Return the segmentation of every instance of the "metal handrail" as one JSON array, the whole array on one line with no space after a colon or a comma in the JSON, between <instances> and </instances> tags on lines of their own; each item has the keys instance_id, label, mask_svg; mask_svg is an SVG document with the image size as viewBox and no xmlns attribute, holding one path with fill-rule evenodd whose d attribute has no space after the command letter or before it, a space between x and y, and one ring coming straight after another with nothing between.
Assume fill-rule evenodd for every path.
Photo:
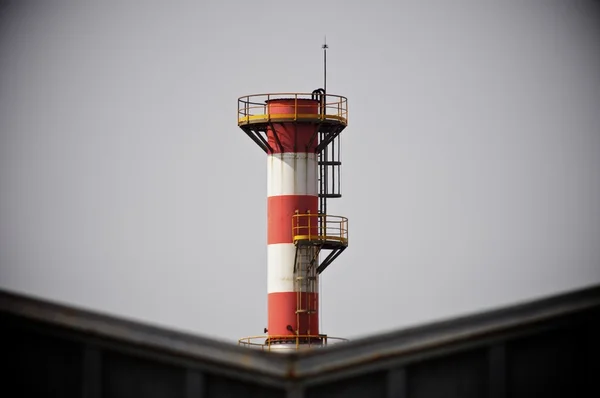
<instances>
[{"instance_id":1,"label":"metal handrail","mask_svg":"<svg viewBox=\"0 0 600 398\"><path fill-rule=\"evenodd\" d=\"M292 231L293 243L300 241L305 241L338 242L347 245L348 241L348 219L345 217L332 215L304 213L306 214L295 213L292 217Z\"/></svg>"},{"instance_id":2,"label":"metal handrail","mask_svg":"<svg viewBox=\"0 0 600 398\"><path fill-rule=\"evenodd\" d=\"M328 345L330 340L334 341L334 344L348 342L349 340L345 338L329 336L322 334L316 335L261 335L245 337L238 340L238 345L255 348L258 348L270 350L272 346L276 346L281 347L281 340L295 342L295 348L298 349L306 347L319 347ZM311 341L316 339L320 340L320 343L311 343ZM254 342L254 340L262 340L262 342Z\"/></svg>"},{"instance_id":3,"label":"metal handrail","mask_svg":"<svg viewBox=\"0 0 600 398\"><path fill-rule=\"evenodd\" d=\"M238 124L245 124L253 122L269 122L274 120L281 121L307 119L325 121L336 121L347 125L348 115L347 98L343 96L332 94L320 94L322 99L319 102L319 113L314 113L312 110L306 113L302 112L303 109L314 108L314 104L307 105L298 103L298 100L314 100L315 93L269 93L263 94L246 95L238 98L238 113L237 111ZM295 101L294 108L294 113L286 114L276 114L271 112L268 105L269 101L277 99L292 99Z\"/></svg>"}]
</instances>

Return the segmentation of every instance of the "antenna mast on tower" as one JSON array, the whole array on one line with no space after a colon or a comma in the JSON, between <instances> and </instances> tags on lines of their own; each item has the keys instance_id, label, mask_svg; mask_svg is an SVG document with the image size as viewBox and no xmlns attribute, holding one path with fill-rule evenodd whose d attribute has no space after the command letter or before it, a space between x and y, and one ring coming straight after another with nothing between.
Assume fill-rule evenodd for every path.
<instances>
[{"instance_id":1,"label":"antenna mast on tower","mask_svg":"<svg viewBox=\"0 0 600 398\"><path fill-rule=\"evenodd\" d=\"M326 35L324 38L324 43L322 46L324 53L324 91L325 95L327 93L326 86L327 75L326 70L327 70L326 65L327 65L326 58L326 54L328 46L326 43Z\"/></svg>"}]
</instances>

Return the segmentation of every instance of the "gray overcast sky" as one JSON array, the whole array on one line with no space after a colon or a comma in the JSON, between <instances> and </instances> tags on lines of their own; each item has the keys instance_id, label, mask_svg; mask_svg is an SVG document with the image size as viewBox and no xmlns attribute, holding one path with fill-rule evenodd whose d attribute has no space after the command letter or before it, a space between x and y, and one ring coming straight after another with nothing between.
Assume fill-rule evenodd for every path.
<instances>
[{"instance_id":1,"label":"gray overcast sky","mask_svg":"<svg viewBox=\"0 0 600 398\"><path fill-rule=\"evenodd\" d=\"M15 1L3 7L0 23L0 288L232 341L245 335L260 334L266 325L266 155L236 126L236 98L251 93L291 91L309 92L322 85L322 40L328 40L328 91L349 97L349 126L343 133L343 199L329 201L330 212L350 217L350 246L322 277L322 331L334 336L355 337L548 295L600 282L600 4L596 1L368 1L258 1L118 2Z\"/></svg>"}]
</instances>

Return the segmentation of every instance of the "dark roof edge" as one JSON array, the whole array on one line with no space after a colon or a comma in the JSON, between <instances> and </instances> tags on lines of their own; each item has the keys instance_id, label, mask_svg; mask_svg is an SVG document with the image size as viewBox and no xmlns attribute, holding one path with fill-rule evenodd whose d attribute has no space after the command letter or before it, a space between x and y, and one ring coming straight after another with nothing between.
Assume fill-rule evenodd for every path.
<instances>
[{"instance_id":1,"label":"dark roof edge","mask_svg":"<svg viewBox=\"0 0 600 398\"><path fill-rule=\"evenodd\" d=\"M454 346L466 342L476 342L512 330L524 330L538 323L560 318L592 309L600 309L600 284L585 288L494 310L454 318L358 339L344 344L336 344L324 349L286 355L257 351L221 341L128 320L113 316L0 290L0 312L65 328L85 335L101 337L193 360L209 362L246 372L258 372L270 377L283 378L303 378L329 374L338 370L357 368L377 360L407 357L416 353L427 353L433 348Z\"/></svg>"},{"instance_id":2,"label":"dark roof edge","mask_svg":"<svg viewBox=\"0 0 600 398\"><path fill-rule=\"evenodd\" d=\"M237 345L191 334L151 325L77 307L58 303L0 289L0 312L64 328L87 335L103 338L160 351L172 355L210 362L246 371L259 372L272 376L283 376L286 372L286 359L282 356L273 357L269 353L237 346Z\"/></svg>"},{"instance_id":3,"label":"dark roof edge","mask_svg":"<svg viewBox=\"0 0 600 398\"><path fill-rule=\"evenodd\" d=\"M600 309L600 284L584 288L493 310L453 318L354 340L344 344L336 344L323 351L317 350L298 354L294 373L296 377L307 377L368 363L375 358L381 359L413 354L417 352L464 342L487 338L492 335L529 327L536 324L574 314L591 309Z\"/></svg>"}]
</instances>

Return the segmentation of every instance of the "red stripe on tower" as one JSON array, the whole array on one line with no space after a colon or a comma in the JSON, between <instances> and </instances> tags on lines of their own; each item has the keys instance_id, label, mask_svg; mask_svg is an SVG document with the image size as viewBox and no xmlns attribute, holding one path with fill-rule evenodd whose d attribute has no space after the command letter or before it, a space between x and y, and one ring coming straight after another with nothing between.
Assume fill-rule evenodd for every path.
<instances>
[{"instance_id":1,"label":"red stripe on tower","mask_svg":"<svg viewBox=\"0 0 600 398\"><path fill-rule=\"evenodd\" d=\"M304 123L285 122L281 123L273 123L267 130L267 136L268 142L274 153L309 153L314 154L318 143L318 140L316 136L317 128L314 123ZM267 108L268 114L272 117L279 115L292 115L301 116L306 114L315 115L319 114L319 103L317 100L305 99L278 99L267 101Z\"/></svg>"},{"instance_id":2,"label":"red stripe on tower","mask_svg":"<svg viewBox=\"0 0 600 398\"><path fill-rule=\"evenodd\" d=\"M268 220L268 244L293 243L292 236L292 222L293 216L297 211L302 214L310 213L311 214L316 214L318 210L318 197L313 195L282 195L280 196L269 196L267 208ZM317 233L317 218L312 217L310 221L311 228L300 228L295 231L295 235L308 235L310 232ZM309 222L302 220L300 225L303 226Z\"/></svg>"}]
</instances>

